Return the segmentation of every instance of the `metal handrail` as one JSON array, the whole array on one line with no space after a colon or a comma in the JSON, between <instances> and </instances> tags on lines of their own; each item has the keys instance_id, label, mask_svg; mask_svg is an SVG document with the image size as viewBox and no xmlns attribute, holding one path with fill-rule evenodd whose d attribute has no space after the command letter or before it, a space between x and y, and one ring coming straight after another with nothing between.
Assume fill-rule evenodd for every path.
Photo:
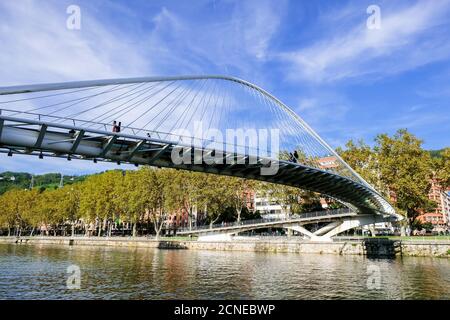
<instances>
[{"instance_id":1,"label":"metal handrail","mask_svg":"<svg viewBox=\"0 0 450 320\"><path fill-rule=\"evenodd\" d=\"M264 218L258 219L242 220L238 222L222 223L210 225L206 225L194 226L192 228L188 227L177 229L177 232L186 232L200 230L216 229L229 228L259 224L272 223L278 223L294 221L299 220L316 217L331 216L342 214L351 213L355 211L347 208L342 209L330 210L317 211L283 217L284 218Z\"/></svg>"},{"instance_id":2,"label":"metal handrail","mask_svg":"<svg viewBox=\"0 0 450 320\"><path fill-rule=\"evenodd\" d=\"M155 134L159 140L164 136L175 145L181 142L184 143L183 139L186 139L194 144L197 142L199 146L203 147L207 143L215 143L218 145L222 144L225 147L221 150L224 151L228 150L225 146L231 146L234 148L244 148L249 151L253 151L259 154L260 149L236 144L230 144L223 142L214 141L214 140L182 135L161 131L151 130L127 126L121 126L121 131L128 131L137 137L136 133L142 132L146 135L140 137L144 139L148 138ZM88 120L70 118L58 116L41 114L37 113L7 109L0 108L0 115L3 115L13 117L17 115L31 116L32 120L42 121L47 117L49 122L52 119L62 122L60 123L69 122L73 124L73 126L94 125L101 126L107 131L112 131L113 124L101 122L96 122ZM274 156L271 153L269 157ZM170 140L173 136L174 140Z\"/></svg>"},{"instance_id":3,"label":"metal handrail","mask_svg":"<svg viewBox=\"0 0 450 320\"><path fill-rule=\"evenodd\" d=\"M183 147L199 147L204 148L205 144L210 143L216 143L219 147L220 143L223 147L221 150L224 154L229 153L228 145L235 149L245 148L246 152L242 157L259 157L286 163L296 164L293 162L279 159L279 154L273 154L272 151L266 151L270 155L259 155L260 149L241 145L215 141L210 139L206 139L164 132L125 126L121 126L121 132L114 134L121 136L132 135L134 139L155 139L155 134L158 140L178 146ZM66 126L65 122L70 122L75 127L88 131L95 132L100 130L94 128L84 127L84 125L98 125L104 127L104 131L108 132L112 131L113 124L70 118L58 116L41 114L37 113L0 108L0 118L6 117L6 120L25 121L36 121L44 123L49 126L60 127ZM345 177L357 183L352 177L338 171L331 171L312 165L310 163L298 163L304 166L309 167L317 170L330 172L337 175ZM32 117L29 118L15 118L15 116L21 114ZM136 132L140 132L147 133L147 135L136 135ZM60 122L52 123L51 119L55 119ZM214 150L220 150L217 146ZM187 143L183 139L189 140ZM49 120L44 121L45 117ZM161 136L165 136L164 140ZM254 152L251 155L250 151ZM240 164L239 159L237 164Z\"/></svg>"},{"instance_id":4,"label":"metal handrail","mask_svg":"<svg viewBox=\"0 0 450 320\"><path fill-rule=\"evenodd\" d=\"M88 129L81 126L77 126L75 122L84 123L91 123L100 124L92 121L58 117L60 116L50 116L27 112L20 112L16 110L0 109L0 118L9 121L23 122L28 121L37 125L45 124L50 127L80 130L88 131L94 133L103 134L110 131L105 127L105 131L95 129ZM192 144L184 143L181 141L183 137L191 139L196 139L203 142L214 142L216 141L196 138L172 134L163 132L146 130L144 129L139 129L132 127L122 127L132 130L136 130L145 131L151 133L170 135L181 138L177 142L169 140L161 139L159 136L158 139L147 136L148 137L119 133L115 133L113 134L122 137L136 139L149 140L151 139L166 144L176 145L182 147L197 147ZM356 183L361 184L347 176L337 172L333 172L306 164L298 163L302 166L330 174L332 174L349 179ZM12 112L16 114L21 113L38 116L38 120L23 118L25 119L17 118L3 114L3 111ZM73 121L74 125L73 126L60 123L54 123L42 121L41 117L47 117L66 120ZM274 159L270 156L258 156L271 161L278 161L279 163L294 164L298 164L288 161L278 159L278 155ZM254 155L246 154L235 154L236 156L247 157L254 157ZM102 124L106 127L112 127L112 124ZM225 147L223 150L225 154L229 153ZM256 150L254 148L246 148L250 150ZM239 145L235 145L235 147L244 147ZM256 151L260 151L257 148ZM225 144L225 146L230 144Z\"/></svg>"}]
</instances>

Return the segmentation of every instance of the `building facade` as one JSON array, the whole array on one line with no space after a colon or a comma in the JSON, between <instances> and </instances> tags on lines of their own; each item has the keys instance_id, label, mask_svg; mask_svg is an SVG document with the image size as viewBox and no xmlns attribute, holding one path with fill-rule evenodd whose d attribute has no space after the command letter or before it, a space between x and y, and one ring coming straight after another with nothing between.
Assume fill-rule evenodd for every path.
<instances>
[{"instance_id":1,"label":"building facade","mask_svg":"<svg viewBox=\"0 0 450 320\"><path fill-rule=\"evenodd\" d=\"M450 226L450 190L446 190L448 191L443 192L441 196L441 201L444 218L444 220L449 228Z\"/></svg>"},{"instance_id":2,"label":"building facade","mask_svg":"<svg viewBox=\"0 0 450 320\"><path fill-rule=\"evenodd\" d=\"M284 210L282 206L275 201L270 199L269 198L262 195L255 194L254 199L254 206L255 210L259 212L262 217L269 218L278 218L283 217L286 215L286 211Z\"/></svg>"},{"instance_id":3,"label":"building facade","mask_svg":"<svg viewBox=\"0 0 450 320\"><path fill-rule=\"evenodd\" d=\"M432 211L421 214L417 219L422 223L431 223L437 231L445 229L449 226L449 216L450 212L449 197L449 191L444 191L442 187L439 183L437 179L431 179L431 186L428 194L428 198L436 203L436 208Z\"/></svg>"}]
</instances>

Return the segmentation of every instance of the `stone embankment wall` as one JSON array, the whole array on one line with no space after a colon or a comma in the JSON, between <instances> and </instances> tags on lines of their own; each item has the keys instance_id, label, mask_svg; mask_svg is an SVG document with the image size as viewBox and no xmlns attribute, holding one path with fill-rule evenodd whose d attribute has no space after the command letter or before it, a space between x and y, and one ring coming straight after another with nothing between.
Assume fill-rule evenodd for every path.
<instances>
[{"instance_id":1,"label":"stone embankment wall","mask_svg":"<svg viewBox=\"0 0 450 320\"><path fill-rule=\"evenodd\" d=\"M369 238L361 240L326 242L309 242L294 240L242 240L219 242L206 242L174 240L141 238L128 238L64 237L0 237L0 243L33 244L75 245L96 246L137 247L149 248L170 249L208 250L227 251L242 251L288 253L323 254L354 255L365 255L370 257L409 256L450 257L450 241L422 240L403 240L373 239Z\"/></svg>"}]
</instances>

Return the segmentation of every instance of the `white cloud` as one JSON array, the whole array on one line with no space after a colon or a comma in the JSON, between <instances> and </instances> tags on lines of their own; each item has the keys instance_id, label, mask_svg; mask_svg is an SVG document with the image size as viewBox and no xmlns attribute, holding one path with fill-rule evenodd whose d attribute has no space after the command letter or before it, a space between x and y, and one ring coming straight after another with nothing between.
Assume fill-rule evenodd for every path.
<instances>
[{"instance_id":1,"label":"white cloud","mask_svg":"<svg viewBox=\"0 0 450 320\"><path fill-rule=\"evenodd\" d=\"M324 82L365 76L369 79L383 75L393 74L413 69L432 62L450 57L450 44L442 39L448 29L448 22L447 18L450 10L450 2L442 0L434 1L420 1L413 5L400 9L394 9L388 5L381 6L381 30L369 30L365 24L366 12L361 12L357 25L343 30L335 31L333 23L328 26L331 30L331 35L301 49L278 54L281 59L290 63L288 76L292 79L316 82Z\"/></svg>"},{"instance_id":2,"label":"white cloud","mask_svg":"<svg viewBox=\"0 0 450 320\"><path fill-rule=\"evenodd\" d=\"M301 99L299 104L299 108L298 108L300 112L306 111L313 108L318 107L318 103L316 98L304 98L302 99Z\"/></svg>"},{"instance_id":3,"label":"white cloud","mask_svg":"<svg viewBox=\"0 0 450 320\"><path fill-rule=\"evenodd\" d=\"M137 75L150 69L147 60L142 52L128 39L116 29L95 20L88 7L81 6L81 30L70 30L66 28L66 20L68 16L65 7L52 4L49 2L24 0L19 2L15 1L4 1L0 3L0 37L2 45L0 56L0 63L2 70L0 77L1 85L21 84L39 82L78 80Z\"/></svg>"},{"instance_id":4,"label":"white cloud","mask_svg":"<svg viewBox=\"0 0 450 320\"><path fill-rule=\"evenodd\" d=\"M214 19L207 17L200 20L188 19L184 16L167 8L162 8L158 14L152 20L155 26L148 40L148 46L152 56L158 59L158 67L167 72L182 74L203 73L212 73L231 74L251 78L256 81L262 82L257 78L265 77L263 73L257 72L258 64L269 59L269 46L278 30L287 5L287 1L279 1L259 0L257 1L225 1L217 4L216 12L214 12Z\"/></svg>"},{"instance_id":5,"label":"white cloud","mask_svg":"<svg viewBox=\"0 0 450 320\"><path fill-rule=\"evenodd\" d=\"M336 92L323 90L319 92L314 91L310 92L306 98L299 99L298 107L294 109L298 115L314 128L321 128L321 132L331 132L336 131L338 126L343 122L346 121L346 117L353 104L342 94Z\"/></svg>"},{"instance_id":6,"label":"white cloud","mask_svg":"<svg viewBox=\"0 0 450 320\"><path fill-rule=\"evenodd\" d=\"M284 1L276 1L266 0L260 1L240 1L237 6L233 15L233 22L237 30L240 30L234 36L240 36L239 46L255 59L266 59L269 45L273 37L276 33L281 22L285 5Z\"/></svg>"}]
</instances>

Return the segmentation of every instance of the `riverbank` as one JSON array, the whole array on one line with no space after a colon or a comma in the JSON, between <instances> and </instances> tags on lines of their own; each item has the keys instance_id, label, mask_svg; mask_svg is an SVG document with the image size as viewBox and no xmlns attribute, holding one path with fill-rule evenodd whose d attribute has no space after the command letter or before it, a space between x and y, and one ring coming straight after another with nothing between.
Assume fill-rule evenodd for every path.
<instances>
[{"instance_id":1,"label":"riverbank","mask_svg":"<svg viewBox=\"0 0 450 320\"><path fill-rule=\"evenodd\" d=\"M331 242L316 242L302 241L295 239L256 239L242 238L232 241L218 242L212 241L210 242L164 238L158 240L144 237L129 238L119 237L45 237L36 236L32 237L0 237L0 243L10 243L21 245L46 245L93 246L137 247L146 248L200 250L235 251L243 251L283 253L355 255L360 255L376 257L403 256L432 257L450 257L450 241L442 240L396 240L373 238L369 238L354 240L343 240Z\"/></svg>"}]
</instances>

